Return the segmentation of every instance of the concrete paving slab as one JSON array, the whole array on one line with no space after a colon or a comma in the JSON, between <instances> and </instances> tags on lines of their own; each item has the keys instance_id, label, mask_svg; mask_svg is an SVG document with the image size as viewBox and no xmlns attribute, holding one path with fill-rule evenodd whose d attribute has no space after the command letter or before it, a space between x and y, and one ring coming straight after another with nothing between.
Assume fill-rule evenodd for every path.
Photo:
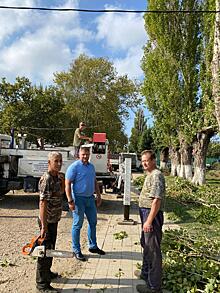
<instances>
[{"instance_id":1,"label":"concrete paving slab","mask_svg":"<svg viewBox=\"0 0 220 293\"><path fill-rule=\"evenodd\" d=\"M103 249L106 253L106 255L101 256L87 252L88 262L82 263L81 270L74 277L74 279L68 279L64 285L61 292L66 293L74 292L85 293L136 293L136 285L144 282L143 280L139 280L134 276L134 272L142 263L142 249L140 245L140 238L141 228L137 204L131 204L130 217L138 223L137 225L118 225L118 222L123 220L123 211L121 216L116 209L112 211L104 225L103 224L98 232L98 237L99 247ZM114 234L122 231L125 231L129 237L119 240L115 238Z\"/></svg>"}]
</instances>

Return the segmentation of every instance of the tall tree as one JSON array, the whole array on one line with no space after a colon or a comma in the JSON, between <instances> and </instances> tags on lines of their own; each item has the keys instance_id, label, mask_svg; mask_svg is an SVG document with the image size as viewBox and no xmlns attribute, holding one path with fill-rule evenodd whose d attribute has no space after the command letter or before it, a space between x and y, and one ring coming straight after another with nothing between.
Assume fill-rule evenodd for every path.
<instances>
[{"instance_id":1,"label":"tall tree","mask_svg":"<svg viewBox=\"0 0 220 293\"><path fill-rule=\"evenodd\" d=\"M143 109L139 108L135 115L134 124L133 128L131 130L131 135L129 141L129 152L133 152L140 153L144 150L153 148L153 143L152 130L151 128L147 126L147 119L145 119L144 113Z\"/></svg>"},{"instance_id":2,"label":"tall tree","mask_svg":"<svg viewBox=\"0 0 220 293\"><path fill-rule=\"evenodd\" d=\"M152 133L152 128L147 126L147 124L146 124L143 131L141 136L140 137L138 144L138 153L140 153L144 150L149 150L154 148L154 143Z\"/></svg>"},{"instance_id":3,"label":"tall tree","mask_svg":"<svg viewBox=\"0 0 220 293\"><path fill-rule=\"evenodd\" d=\"M140 138L143 132L146 125L146 123L144 115L143 109L138 109L138 110L135 115L134 124L134 125L131 130L131 135L129 141L129 151L132 152L138 152L138 144L140 140Z\"/></svg>"},{"instance_id":4,"label":"tall tree","mask_svg":"<svg viewBox=\"0 0 220 293\"><path fill-rule=\"evenodd\" d=\"M206 160L206 156L209 143L211 138L217 130L216 124L216 120L214 116L214 102L212 92L212 79L211 64L213 57L213 50L214 28L214 14L204 14L201 19L201 24L200 28L201 32L201 45L200 43L201 51L201 55L199 67L200 69L200 90L199 101L197 105L198 110L196 119L197 131L194 136L193 143L194 169L193 183L201 185L205 183ZM206 0L202 2L203 6L203 10L214 10L215 8L214 0Z\"/></svg>"},{"instance_id":5,"label":"tall tree","mask_svg":"<svg viewBox=\"0 0 220 293\"><path fill-rule=\"evenodd\" d=\"M212 68L212 80L213 86L212 91L215 103L215 114L217 119L219 132L220 130L220 13L216 13L215 20L214 41L213 51ZM215 0L215 9L216 11L220 11L220 0Z\"/></svg>"},{"instance_id":6,"label":"tall tree","mask_svg":"<svg viewBox=\"0 0 220 293\"><path fill-rule=\"evenodd\" d=\"M162 133L161 144L176 148L176 143L177 139L180 146L181 160L182 166L180 175L189 179L192 175L190 149L195 130L193 122L194 120L194 113L197 108L198 97L197 95L199 86L198 79L199 75L198 68L200 53L200 49L199 45L200 41L199 27L200 23L199 18L193 14L145 14L145 25L149 40L145 48L144 56L142 66L145 73L145 79L142 91L146 98L146 102L154 117L158 129L158 133ZM190 10L199 9L200 1L196 0L176 1L168 1L150 0L148 3L148 10Z\"/></svg>"},{"instance_id":7,"label":"tall tree","mask_svg":"<svg viewBox=\"0 0 220 293\"><path fill-rule=\"evenodd\" d=\"M58 89L62 92L66 106L65 107L71 117L75 119L79 122L81 120L85 121L89 127L88 131L90 135L94 132L106 132L111 144L111 148L122 147L127 143L127 138L124 132L125 119L127 119L129 115L129 108L137 106L139 102L138 95L138 87L136 83L129 79L126 75L122 76L117 75L117 73L112 63L104 58L91 58L81 54L71 65L69 71L55 74L55 82Z\"/></svg>"}]
</instances>

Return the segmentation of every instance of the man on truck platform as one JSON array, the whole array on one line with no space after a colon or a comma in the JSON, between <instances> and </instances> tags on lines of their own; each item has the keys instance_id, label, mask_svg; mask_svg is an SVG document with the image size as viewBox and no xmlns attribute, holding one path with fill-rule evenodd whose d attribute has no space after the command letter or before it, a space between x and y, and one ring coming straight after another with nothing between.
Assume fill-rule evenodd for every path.
<instances>
[{"instance_id":1,"label":"man on truck platform","mask_svg":"<svg viewBox=\"0 0 220 293\"><path fill-rule=\"evenodd\" d=\"M73 143L74 151L74 157L77 158L79 157L79 150L82 143L82 140L86 140L91 142L92 140L92 139L84 134L83 131L86 127L85 123L84 122L80 122L79 125L79 127L75 130L74 135Z\"/></svg>"}]
</instances>

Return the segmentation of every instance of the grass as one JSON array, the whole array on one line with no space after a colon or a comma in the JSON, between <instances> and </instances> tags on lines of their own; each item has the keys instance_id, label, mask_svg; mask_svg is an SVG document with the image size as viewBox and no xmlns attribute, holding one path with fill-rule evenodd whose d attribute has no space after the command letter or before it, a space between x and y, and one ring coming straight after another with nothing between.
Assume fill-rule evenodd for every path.
<instances>
[{"instance_id":1,"label":"grass","mask_svg":"<svg viewBox=\"0 0 220 293\"><path fill-rule=\"evenodd\" d=\"M214 179L209 177L205 186L199 187L195 187L188 182L181 179L181 182L172 177L167 177L167 185L172 187L168 189L168 193L166 199L167 202L166 207L167 217L175 223L177 223L181 228L186 229L192 233L200 234L202 237L215 240L220 240L220 210L213 206L205 206L197 200L206 202L211 204L215 203L219 206L220 183L220 179Z\"/></svg>"}]
</instances>

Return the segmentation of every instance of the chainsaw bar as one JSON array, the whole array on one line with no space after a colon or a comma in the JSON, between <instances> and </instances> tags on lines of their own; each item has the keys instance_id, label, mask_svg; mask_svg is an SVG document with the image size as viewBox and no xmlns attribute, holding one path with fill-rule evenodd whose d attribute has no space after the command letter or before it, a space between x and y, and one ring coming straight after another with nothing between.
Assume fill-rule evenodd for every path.
<instances>
[{"instance_id":1,"label":"chainsaw bar","mask_svg":"<svg viewBox=\"0 0 220 293\"><path fill-rule=\"evenodd\" d=\"M49 257L66 258L73 258L73 253L68 251L57 250L45 249L45 246L38 246L34 248L34 249L30 254L31 256L42 257Z\"/></svg>"}]
</instances>

